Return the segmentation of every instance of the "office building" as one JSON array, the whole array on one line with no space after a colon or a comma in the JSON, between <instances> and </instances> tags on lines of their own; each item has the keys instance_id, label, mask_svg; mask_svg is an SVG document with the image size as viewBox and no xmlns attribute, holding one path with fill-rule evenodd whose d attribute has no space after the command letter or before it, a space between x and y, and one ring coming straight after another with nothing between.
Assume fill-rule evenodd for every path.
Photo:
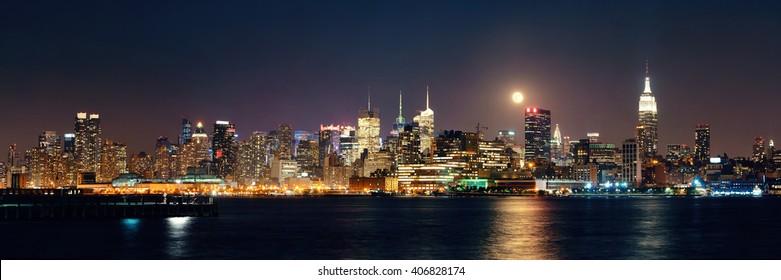
<instances>
[{"instance_id":1,"label":"office building","mask_svg":"<svg viewBox=\"0 0 781 280\"><path fill-rule=\"evenodd\" d=\"M551 112L540 108L526 108L524 124L525 130L525 157L526 161L539 160L549 161L551 157L550 147L551 139Z\"/></svg>"}]
</instances>

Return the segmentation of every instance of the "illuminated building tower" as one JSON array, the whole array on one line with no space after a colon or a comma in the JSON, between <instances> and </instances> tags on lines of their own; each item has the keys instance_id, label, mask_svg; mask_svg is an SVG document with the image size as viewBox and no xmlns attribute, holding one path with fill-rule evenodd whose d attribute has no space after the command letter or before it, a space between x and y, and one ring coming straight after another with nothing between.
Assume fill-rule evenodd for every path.
<instances>
[{"instance_id":1,"label":"illuminated building tower","mask_svg":"<svg viewBox=\"0 0 781 280\"><path fill-rule=\"evenodd\" d=\"M103 141L102 140L102 132L99 114L89 114L89 118L85 112L81 112L77 114L75 122L75 147L76 157L78 161L78 170L81 172L98 172Z\"/></svg>"},{"instance_id":2,"label":"illuminated building tower","mask_svg":"<svg viewBox=\"0 0 781 280\"><path fill-rule=\"evenodd\" d=\"M400 131L399 138L399 142L396 154L397 158L396 157L397 164L408 164L421 163L423 162L423 158L419 148L421 139L420 134L420 130L416 121L405 125L403 129Z\"/></svg>"},{"instance_id":3,"label":"illuminated building tower","mask_svg":"<svg viewBox=\"0 0 781 280\"><path fill-rule=\"evenodd\" d=\"M432 143L434 136L434 111L430 108L429 97L429 88L427 85L426 92L426 109L417 116L413 118L414 122L418 123L420 130L420 152L425 156L431 155Z\"/></svg>"},{"instance_id":4,"label":"illuminated building tower","mask_svg":"<svg viewBox=\"0 0 781 280\"><path fill-rule=\"evenodd\" d=\"M645 88L640 97L639 106L639 119L638 124L644 127L643 133L638 140L638 144L645 158L650 158L656 156L658 151L658 142L657 125L658 119L657 106L654 95L652 93L650 85L650 78L648 72L648 65L646 60L646 67Z\"/></svg>"},{"instance_id":5,"label":"illuminated building tower","mask_svg":"<svg viewBox=\"0 0 781 280\"><path fill-rule=\"evenodd\" d=\"M507 148L517 145L516 131L512 130L499 130L497 138L504 143Z\"/></svg>"},{"instance_id":6,"label":"illuminated building tower","mask_svg":"<svg viewBox=\"0 0 781 280\"><path fill-rule=\"evenodd\" d=\"M763 137L759 136L755 138L752 151L752 161L757 162L761 162L765 160L766 154L765 142Z\"/></svg>"},{"instance_id":7,"label":"illuminated building tower","mask_svg":"<svg viewBox=\"0 0 781 280\"><path fill-rule=\"evenodd\" d=\"M239 141L237 165L236 166L237 180L240 184L251 185L254 180L251 175L252 169L252 165L251 146L250 142L246 141Z\"/></svg>"},{"instance_id":8,"label":"illuminated building tower","mask_svg":"<svg viewBox=\"0 0 781 280\"><path fill-rule=\"evenodd\" d=\"M211 160L211 156L209 152L210 146L209 138L204 129L202 123L199 122L196 127L195 131L191 136L190 141L180 146L179 153L179 163L177 173L179 175L184 175L188 173L188 169L204 167L204 163Z\"/></svg>"},{"instance_id":9,"label":"illuminated building tower","mask_svg":"<svg viewBox=\"0 0 781 280\"><path fill-rule=\"evenodd\" d=\"M318 140L319 133L314 131L300 130L295 130L293 134L293 142L292 149L293 151L291 157L294 160L297 156L297 149L301 141L313 141L317 142Z\"/></svg>"},{"instance_id":10,"label":"illuminated building tower","mask_svg":"<svg viewBox=\"0 0 781 280\"><path fill-rule=\"evenodd\" d=\"M157 139L155 149L153 169L153 173L155 178L159 178L166 179L171 178L175 175L176 169L172 170L171 168L174 163L174 160L172 156L173 152L173 144L169 141L168 137L162 136Z\"/></svg>"},{"instance_id":11,"label":"illuminated building tower","mask_svg":"<svg viewBox=\"0 0 781 280\"><path fill-rule=\"evenodd\" d=\"M359 143L356 136L356 130L352 129L343 129L340 137L339 146L339 150L341 154L341 158L344 159L344 164L347 166L352 166L356 160L360 158L361 151Z\"/></svg>"},{"instance_id":12,"label":"illuminated building tower","mask_svg":"<svg viewBox=\"0 0 781 280\"><path fill-rule=\"evenodd\" d=\"M694 160L701 163L707 163L709 159L710 155L710 126L707 124L698 124L695 129L695 141Z\"/></svg>"},{"instance_id":13,"label":"illuminated building tower","mask_svg":"<svg viewBox=\"0 0 781 280\"><path fill-rule=\"evenodd\" d=\"M57 135L56 131L44 131L39 137L39 147L46 148L47 152L53 152L58 153L60 152L61 144L59 135Z\"/></svg>"},{"instance_id":14,"label":"illuminated building tower","mask_svg":"<svg viewBox=\"0 0 781 280\"><path fill-rule=\"evenodd\" d=\"M275 157L278 159L291 159L292 153L293 138L293 134L292 125L285 123L278 125L277 138L279 146L275 153Z\"/></svg>"},{"instance_id":15,"label":"illuminated building tower","mask_svg":"<svg viewBox=\"0 0 781 280\"><path fill-rule=\"evenodd\" d=\"M526 108L524 124L525 130L525 160L528 161L539 159L549 161L551 157L550 147L551 139L551 111L538 108Z\"/></svg>"},{"instance_id":16,"label":"illuminated building tower","mask_svg":"<svg viewBox=\"0 0 781 280\"><path fill-rule=\"evenodd\" d=\"M590 143L601 143L599 139L600 134L597 132L590 132L588 133L587 134L587 139L588 139Z\"/></svg>"},{"instance_id":17,"label":"illuminated building tower","mask_svg":"<svg viewBox=\"0 0 781 280\"><path fill-rule=\"evenodd\" d=\"M632 138L625 140L622 144L621 148L622 170L622 178L621 180L628 183L637 185L641 180L642 162L640 156L640 151L638 147L636 139Z\"/></svg>"},{"instance_id":18,"label":"illuminated building tower","mask_svg":"<svg viewBox=\"0 0 781 280\"><path fill-rule=\"evenodd\" d=\"M250 138L250 162L251 166L250 175L257 183L267 178L268 169L267 154L268 151L267 146L267 140L268 138L265 132L255 131Z\"/></svg>"},{"instance_id":19,"label":"illuminated building tower","mask_svg":"<svg viewBox=\"0 0 781 280\"><path fill-rule=\"evenodd\" d=\"M212 136L212 164L211 166L213 175L223 178L234 175L235 169L235 165L237 160L238 144L235 128L235 124L225 121L218 120L214 124Z\"/></svg>"},{"instance_id":20,"label":"illuminated building tower","mask_svg":"<svg viewBox=\"0 0 781 280\"><path fill-rule=\"evenodd\" d=\"M314 175L314 169L316 162L318 159L318 143L314 140L301 140L298 144L297 150L296 161L302 173L306 173L309 177Z\"/></svg>"},{"instance_id":21,"label":"illuminated building tower","mask_svg":"<svg viewBox=\"0 0 781 280\"><path fill-rule=\"evenodd\" d=\"M573 155L575 165L585 165L591 162L590 156L592 155L590 150L591 144L589 139L581 139L577 141L570 141L571 149Z\"/></svg>"},{"instance_id":22,"label":"illuminated building tower","mask_svg":"<svg viewBox=\"0 0 781 280\"><path fill-rule=\"evenodd\" d=\"M686 155L685 149L687 148L687 145L683 144L668 144L667 147L667 151L666 160L670 161L671 162L676 162L684 158Z\"/></svg>"},{"instance_id":23,"label":"illuminated building tower","mask_svg":"<svg viewBox=\"0 0 781 280\"><path fill-rule=\"evenodd\" d=\"M321 124L320 129L318 140L318 159L317 166L324 167L325 161L330 154L335 153L339 153L340 138L342 134L342 126L334 125L325 126Z\"/></svg>"},{"instance_id":24,"label":"illuminated building tower","mask_svg":"<svg viewBox=\"0 0 781 280\"><path fill-rule=\"evenodd\" d=\"M75 153L75 134L71 133L68 133L64 134L63 148L63 152L72 154Z\"/></svg>"},{"instance_id":25,"label":"illuminated building tower","mask_svg":"<svg viewBox=\"0 0 781 280\"><path fill-rule=\"evenodd\" d=\"M781 168L781 149L777 150L775 149L773 144L773 140L770 140L770 148L772 152L772 153L767 156L772 156L772 163L775 168Z\"/></svg>"},{"instance_id":26,"label":"illuminated building tower","mask_svg":"<svg viewBox=\"0 0 781 280\"><path fill-rule=\"evenodd\" d=\"M405 120L403 116L402 103L402 93L400 90L399 99L399 115L396 119L396 120L392 134L394 136L398 136L401 130L402 131L403 129L405 124Z\"/></svg>"},{"instance_id":27,"label":"illuminated building tower","mask_svg":"<svg viewBox=\"0 0 781 280\"><path fill-rule=\"evenodd\" d=\"M133 154L130 159L129 170L130 173L134 173L138 175L143 178L153 178L152 167L152 156L143 152L138 153L140 154Z\"/></svg>"},{"instance_id":28,"label":"illuminated building tower","mask_svg":"<svg viewBox=\"0 0 781 280\"><path fill-rule=\"evenodd\" d=\"M558 166L562 166L563 162L561 161L562 157L563 150L562 143L562 138L558 123L556 125L553 136L550 143L551 149L551 162L555 163Z\"/></svg>"},{"instance_id":29,"label":"illuminated building tower","mask_svg":"<svg viewBox=\"0 0 781 280\"><path fill-rule=\"evenodd\" d=\"M178 140L179 145L181 146L190 142L191 141L192 133L191 122L187 119L183 118L182 121L182 132Z\"/></svg>"},{"instance_id":30,"label":"illuminated building tower","mask_svg":"<svg viewBox=\"0 0 781 280\"><path fill-rule=\"evenodd\" d=\"M119 176L119 174L127 172L127 157L126 146L123 144L114 142L105 138L102 148L100 170L97 175L97 181L104 183L110 182Z\"/></svg>"},{"instance_id":31,"label":"illuminated building tower","mask_svg":"<svg viewBox=\"0 0 781 280\"><path fill-rule=\"evenodd\" d=\"M356 138L358 143L358 155L365 149L370 153L373 153L379 151L381 147L380 126L380 113L379 108L372 109L371 106L370 95L367 109L363 109L359 110L358 119L358 125L356 134Z\"/></svg>"}]
</instances>

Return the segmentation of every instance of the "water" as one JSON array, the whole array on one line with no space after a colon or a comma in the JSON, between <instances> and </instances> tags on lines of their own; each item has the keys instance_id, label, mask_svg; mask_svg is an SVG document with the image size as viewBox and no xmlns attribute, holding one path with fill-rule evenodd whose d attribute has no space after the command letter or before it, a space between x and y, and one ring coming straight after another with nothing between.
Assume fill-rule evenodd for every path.
<instances>
[{"instance_id":1,"label":"water","mask_svg":"<svg viewBox=\"0 0 781 280\"><path fill-rule=\"evenodd\" d=\"M657 197L623 198L610 197L570 198L531 197L473 198L320 197L313 198L219 199L220 217L187 217L156 219L119 219L113 220L0 222L0 258L5 259L779 259L781 244L777 239L781 231L781 198L675 198Z\"/></svg>"}]
</instances>

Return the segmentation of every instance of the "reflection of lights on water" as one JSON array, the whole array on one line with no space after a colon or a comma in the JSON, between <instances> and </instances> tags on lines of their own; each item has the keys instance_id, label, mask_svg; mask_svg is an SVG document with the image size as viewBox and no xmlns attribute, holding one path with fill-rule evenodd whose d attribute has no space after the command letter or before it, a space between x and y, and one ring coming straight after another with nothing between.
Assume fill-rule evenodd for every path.
<instances>
[{"instance_id":1,"label":"reflection of lights on water","mask_svg":"<svg viewBox=\"0 0 781 280\"><path fill-rule=\"evenodd\" d=\"M132 230L134 231L137 230L139 225L140 221L139 219L129 218L125 218L127 219L122 219L122 223L125 229Z\"/></svg>"},{"instance_id":2,"label":"reflection of lights on water","mask_svg":"<svg viewBox=\"0 0 781 280\"><path fill-rule=\"evenodd\" d=\"M184 256L187 245L186 239L187 231L188 226L191 221L191 217L171 217L166 219L168 226L168 237L169 241L168 248L168 252L172 258L180 258Z\"/></svg>"},{"instance_id":3,"label":"reflection of lights on water","mask_svg":"<svg viewBox=\"0 0 781 280\"><path fill-rule=\"evenodd\" d=\"M172 217L167 219L169 227L169 232L174 233L183 233L189 223L190 219L190 217Z\"/></svg>"}]
</instances>

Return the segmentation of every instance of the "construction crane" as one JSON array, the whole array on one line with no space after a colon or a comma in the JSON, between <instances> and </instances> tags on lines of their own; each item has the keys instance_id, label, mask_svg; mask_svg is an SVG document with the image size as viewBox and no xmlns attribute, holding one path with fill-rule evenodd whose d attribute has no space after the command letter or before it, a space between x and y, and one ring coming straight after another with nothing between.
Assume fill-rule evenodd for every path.
<instances>
[{"instance_id":1,"label":"construction crane","mask_svg":"<svg viewBox=\"0 0 781 280\"><path fill-rule=\"evenodd\" d=\"M488 129L488 127L486 126L480 126L482 125L478 122L476 126L476 133L481 141L482 139L483 141L484 137L482 133L481 134L481 129L484 129L486 132Z\"/></svg>"}]
</instances>

